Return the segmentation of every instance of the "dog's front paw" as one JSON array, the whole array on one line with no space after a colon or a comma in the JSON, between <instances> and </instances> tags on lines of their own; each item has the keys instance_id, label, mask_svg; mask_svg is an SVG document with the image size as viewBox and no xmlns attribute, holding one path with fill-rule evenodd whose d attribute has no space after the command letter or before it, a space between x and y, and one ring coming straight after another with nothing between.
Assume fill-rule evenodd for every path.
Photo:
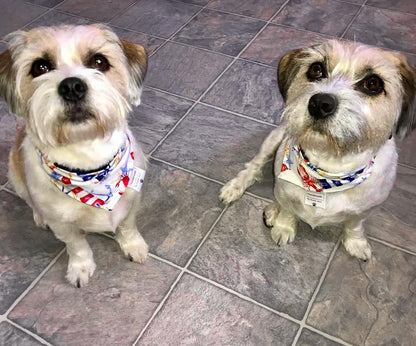
<instances>
[{"instance_id":1,"label":"dog's front paw","mask_svg":"<svg viewBox=\"0 0 416 346\"><path fill-rule=\"evenodd\" d=\"M243 194L245 190L245 188L239 183L238 179L234 178L224 185L221 189L219 199L225 204L229 204L234 201L240 198Z\"/></svg>"},{"instance_id":2,"label":"dog's front paw","mask_svg":"<svg viewBox=\"0 0 416 346\"><path fill-rule=\"evenodd\" d=\"M274 241L278 246L282 246L287 244L293 242L294 239L296 234L296 229L292 227L287 225L282 225L281 224L274 226L271 230L271 236Z\"/></svg>"},{"instance_id":3,"label":"dog's front paw","mask_svg":"<svg viewBox=\"0 0 416 346\"><path fill-rule=\"evenodd\" d=\"M48 226L43 219L41 215L36 212L33 212L33 216L36 226L43 229L48 229Z\"/></svg>"},{"instance_id":4,"label":"dog's front paw","mask_svg":"<svg viewBox=\"0 0 416 346\"><path fill-rule=\"evenodd\" d=\"M73 285L79 288L84 286L88 283L89 279L93 274L95 270L96 266L92 258L74 258L76 259L70 257L68 265L67 273L66 277L69 282Z\"/></svg>"},{"instance_id":5,"label":"dog's front paw","mask_svg":"<svg viewBox=\"0 0 416 346\"><path fill-rule=\"evenodd\" d=\"M342 241L347 252L352 256L365 261L369 260L371 257L371 248L366 238L347 238Z\"/></svg>"},{"instance_id":6,"label":"dog's front paw","mask_svg":"<svg viewBox=\"0 0 416 346\"><path fill-rule=\"evenodd\" d=\"M148 254L148 246L143 238L139 235L132 239L126 240L118 238L117 240L123 252L128 259L135 262L139 263L143 263L146 261Z\"/></svg>"},{"instance_id":7,"label":"dog's front paw","mask_svg":"<svg viewBox=\"0 0 416 346\"><path fill-rule=\"evenodd\" d=\"M279 208L279 204L276 202L274 202L270 204L264 209L263 216L263 220L266 226L270 228L274 226L276 224L277 218L279 214L280 209Z\"/></svg>"}]
</instances>

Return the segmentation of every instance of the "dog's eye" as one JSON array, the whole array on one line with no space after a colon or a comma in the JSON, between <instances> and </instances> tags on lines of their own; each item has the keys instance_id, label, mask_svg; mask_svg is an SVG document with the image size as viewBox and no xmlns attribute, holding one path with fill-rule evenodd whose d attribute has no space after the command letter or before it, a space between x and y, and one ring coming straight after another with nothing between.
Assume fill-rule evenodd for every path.
<instances>
[{"instance_id":1,"label":"dog's eye","mask_svg":"<svg viewBox=\"0 0 416 346\"><path fill-rule=\"evenodd\" d=\"M33 78L35 78L52 70L52 66L50 62L47 60L43 59L39 59L34 61L31 67L30 74L31 74Z\"/></svg>"},{"instance_id":2,"label":"dog's eye","mask_svg":"<svg viewBox=\"0 0 416 346\"><path fill-rule=\"evenodd\" d=\"M372 75L368 77L367 77L360 82L359 82L358 86L359 90L369 95L377 95L384 91L384 84L381 78L376 75Z\"/></svg>"},{"instance_id":3,"label":"dog's eye","mask_svg":"<svg viewBox=\"0 0 416 346\"><path fill-rule=\"evenodd\" d=\"M307 77L311 80L318 80L326 77L326 75L324 67L322 63L320 62L314 62L309 68L307 73Z\"/></svg>"},{"instance_id":4,"label":"dog's eye","mask_svg":"<svg viewBox=\"0 0 416 346\"><path fill-rule=\"evenodd\" d=\"M96 55L92 56L88 64L90 68L96 69L102 72L109 70L110 66L110 65L108 61L103 55L99 54L94 54Z\"/></svg>"}]
</instances>

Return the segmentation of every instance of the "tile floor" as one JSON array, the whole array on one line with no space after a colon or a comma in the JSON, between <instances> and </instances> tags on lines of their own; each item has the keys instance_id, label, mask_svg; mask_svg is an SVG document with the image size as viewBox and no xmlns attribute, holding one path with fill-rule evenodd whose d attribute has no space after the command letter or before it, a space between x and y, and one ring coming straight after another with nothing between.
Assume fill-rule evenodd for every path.
<instances>
[{"instance_id":1,"label":"tile floor","mask_svg":"<svg viewBox=\"0 0 416 346\"><path fill-rule=\"evenodd\" d=\"M80 289L72 288L64 279L67 257L62 244L51 233L35 228L30 209L14 194L7 180L7 155L20 122L8 112L4 101L0 104L0 345L314 345L415 345L416 335L416 132L403 143L396 187L387 201L365 222L375 257L365 264L348 256L340 245L340 228L313 230L303 223L295 242L283 248L276 247L262 221L262 209L272 197L271 165L267 168L264 182L255 186L239 201L227 209L217 201L219 190L255 153L268 132L278 124L283 104L276 86L276 66L281 56L288 50L332 37L356 40L405 53L412 62L416 64L416 4L414 0L238 0L121 0L117 1L79 0L0 0L0 37L17 29L62 23L86 24L99 21L109 23L122 38L144 44L149 52L149 69L141 106L135 109L130 119L131 127L151 159L145 188L144 206L138 218L141 231L150 246L151 256L145 265L135 265L124 258L113 240L99 236L89 236L98 269L87 287ZM6 48L5 42L0 40L0 52Z\"/></svg>"}]
</instances>

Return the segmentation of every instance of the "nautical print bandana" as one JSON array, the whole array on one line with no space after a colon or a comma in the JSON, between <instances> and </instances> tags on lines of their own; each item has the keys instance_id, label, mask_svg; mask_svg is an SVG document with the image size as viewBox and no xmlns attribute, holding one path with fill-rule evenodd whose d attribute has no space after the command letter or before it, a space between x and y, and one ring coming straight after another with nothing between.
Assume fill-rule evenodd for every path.
<instances>
[{"instance_id":1,"label":"nautical print bandana","mask_svg":"<svg viewBox=\"0 0 416 346\"><path fill-rule=\"evenodd\" d=\"M371 175L375 157L365 166L357 170L343 173L329 173L315 166L311 163L303 155L300 147L293 143L293 139L289 138L286 143L286 145L281 172L277 178L285 180L302 187L308 191L329 193L341 191L352 188L362 183Z\"/></svg>"},{"instance_id":2,"label":"nautical print bandana","mask_svg":"<svg viewBox=\"0 0 416 346\"><path fill-rule=\"evenodd\" d=\"M102 169L92 172L82 173L68 171L48 160L46 156L39 151L40 161L43 168L50 177L53 184L59 189L67 195L85 204L111 211L114 207L127 187L131 187L139 191L143 182L145 171L134 166L134 153L128 135L125 142L111 161Z\"/></svg>"}]
</instances>

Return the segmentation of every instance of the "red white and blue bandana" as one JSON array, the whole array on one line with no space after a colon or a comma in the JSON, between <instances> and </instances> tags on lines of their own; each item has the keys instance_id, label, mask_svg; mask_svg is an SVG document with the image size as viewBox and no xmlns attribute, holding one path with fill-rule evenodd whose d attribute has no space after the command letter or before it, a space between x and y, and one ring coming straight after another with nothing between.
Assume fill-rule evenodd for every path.
<instances>
[{"instance_id":1,"label":"red white and blue bandana","mask_svg":"<svg viewBox=\"0 0 416 346\"><path fill-rule=\"evenodd\" d=\"M125 144L120 148L112 160L107 164L105 168L92 172L82 173L69 171L52 162L43 154L39 150L40 162L44 170L50 177L53 184L68 196L88 205L105 209L111 211L118 201L127 187L131 187L137 190L140 190L145 175L145 171L134 166L134 154L129 137L127 135ZM133 180L135 181L134 186L132 186Z\"/></svg>"},{"instance_id":2,"label":"red white and blue bandana","mask_svg":"<svg viewBox=\"0 0 416 346\"><path fill-rule=\"evenodd\" d=\"M289 138L286 143L286 146L281 171L278 177L280 179L285 180L304 188L309 191L330 193L337 192L352 188L360 184L370 177L372 173L372 169L375 158L371 159L367 165L354 171L341 173L329 173L315 166L304 157L299 146L293 143L293 139Z\"/></svg>"}]
</instances>

